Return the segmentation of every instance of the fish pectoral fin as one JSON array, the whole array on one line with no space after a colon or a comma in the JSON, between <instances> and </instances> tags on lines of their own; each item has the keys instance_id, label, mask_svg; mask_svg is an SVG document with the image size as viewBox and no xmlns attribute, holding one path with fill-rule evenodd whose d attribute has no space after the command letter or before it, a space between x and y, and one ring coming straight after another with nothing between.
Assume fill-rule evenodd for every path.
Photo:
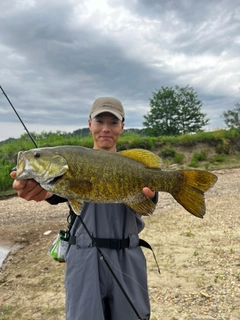
<instances>
[{"instance_id":1,"label":"fish pectoral fin","mask_svg":"<svg viewBox=\"0 0 240 320\"><path fill-rule=\"evenodd\" d=\"M84 195L85 195L92 191L93 186L91 181L82 179L77 179L77 178L69 181L69 189L77 195L79 194Z\"/></svg>"},{"instance_id":2,"label":"fish pectoral fin","mask_svg":"<svg viewBox=\"0 0 240 320\"><path fill-rule=\"evenodd\" d=\"M152 200L143 195L141 195L137 201L137 202L126 203L129 207L137 213L141 215L147 216L152 215L155 209L156 205Z\"/></svg>"},{"instance_id":3,"label":"fish pectoral fin","mask_svg":"<svg viewBox=\"0 0 240 320\"><path fill-rule=\"evenodd\" d=\"M149 168L155 168L160 169L162 164L162 161L160 157L150 151L142 149L132 149L128 150L124 150L119 152L118 153L124 156L132 159L136 161L140 162Z\"/></svg>"},{"instance_id":4,"label":"fish pectoral fin","mask_svg":"<svg viewBox=\"0 0 240 320\"><path fill-rule=\"evenodd\" d=\"M83 203L83 202L79 200L75 199L71 199L73 200L69 200L69 203L72 209L76 215L80 215L81 209L82 211Z\"/></svg>"}]
</instances>

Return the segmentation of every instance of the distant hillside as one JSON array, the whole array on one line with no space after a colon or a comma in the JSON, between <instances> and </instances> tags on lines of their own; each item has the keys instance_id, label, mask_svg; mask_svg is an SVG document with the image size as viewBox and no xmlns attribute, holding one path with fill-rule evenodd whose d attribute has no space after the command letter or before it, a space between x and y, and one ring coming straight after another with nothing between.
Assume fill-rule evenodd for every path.
<instances>
[{"instance_id":1,"label":"distant hillside","mask_svg":"<svg viewBox=\"0 0 240 320\"><path fill-rule=\"evenodd\" d=\"M3 141L0 141L0 145L3 144L9 143L17 140L18 139L13 138L9 138Z\"/></svg>"},{"instance_id":2,"label":"distant hillside","mask_svg":"<svg viewBox=\"0 0 240 320\"><path fill-rule=\"evenodd\" d=\"M81 128L83 129L79 129L72 132L72 135L80 136L82 137L86 137L88 136L90 131L89 132L89 128Z\"/></svg>"}]
</instances>

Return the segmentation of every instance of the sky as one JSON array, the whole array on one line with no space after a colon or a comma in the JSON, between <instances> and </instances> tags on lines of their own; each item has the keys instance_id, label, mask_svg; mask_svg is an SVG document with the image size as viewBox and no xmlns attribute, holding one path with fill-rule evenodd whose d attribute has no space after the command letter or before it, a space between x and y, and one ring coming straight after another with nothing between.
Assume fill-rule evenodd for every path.
<instances>
[{"instance_id":1,"label":"sky","mask_svg":"<svg viewBox=\"0 0 240 320\"><path fill-rule=\"evenodd\" d=\"M192 87L203 103L201 111L210 119L209 125L204 129L209 131L224 128L223 112L235 108L236 103L240 103L240 0L80 0L1 0L0 21L0 84L16 109L29 131L39 133L43 131L58 131L70 132L87 126L89 111L94 100L102 96L111 96L120 99L125 109L126 117L125 128L143 128L144 115L150 111L149 100L154 92L162 87ZM8 103L4 95L0 93L0 142L11 137L17 138L26 132Z\"/></svg>"}]
</instances>

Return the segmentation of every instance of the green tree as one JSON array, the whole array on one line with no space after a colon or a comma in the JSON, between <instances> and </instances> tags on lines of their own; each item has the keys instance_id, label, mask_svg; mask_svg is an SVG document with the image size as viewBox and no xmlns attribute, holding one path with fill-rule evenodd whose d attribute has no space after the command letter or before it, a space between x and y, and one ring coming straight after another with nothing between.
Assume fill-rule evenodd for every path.
<instances>
[{"instance_id":1,"label":"green tree","mask_svg":"<svg viewBox=\"0 0 240 320\"><path fill-rule=\"evenodd\" d=\"M202 102L198 99L197 94L191 87L187 86L182 88L175 86L175 88L163 87L159 90L153 92L153 96L150 100L150 111L144 116L145 120L143 123L147 134L157 136L164 135L176 135L200 131L202 127L209 123L209 119L206 119L206 114L201 112Z\"/></svg>"},{"instance_id":2,"label":"green tree","mask_svg":"<svg viewBox=\"0 0 240 320\"><path fill-rule=\"evenodd\" d=\"M223 116L225 124L226 124L229 129L240 128L240 104L238 103L235 104L236 108L235 109L226 111L227 112L223 112Z\"/></svg>"}]
</instances>

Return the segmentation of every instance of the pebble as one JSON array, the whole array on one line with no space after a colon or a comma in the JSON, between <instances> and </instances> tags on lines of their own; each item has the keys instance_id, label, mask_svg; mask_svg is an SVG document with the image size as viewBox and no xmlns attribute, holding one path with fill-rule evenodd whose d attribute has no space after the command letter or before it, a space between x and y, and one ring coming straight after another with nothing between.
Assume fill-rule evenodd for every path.
<instances>
[{"instance_id":1,"label":"pebble","mask_svg":"<svg viewBox=\"0 0 240 320\"><path fill-rule=\"evenodd\" d=\"M43 233L44 235L48 235L53 231L49 230Z\"/></svg>"}]
</instances>

